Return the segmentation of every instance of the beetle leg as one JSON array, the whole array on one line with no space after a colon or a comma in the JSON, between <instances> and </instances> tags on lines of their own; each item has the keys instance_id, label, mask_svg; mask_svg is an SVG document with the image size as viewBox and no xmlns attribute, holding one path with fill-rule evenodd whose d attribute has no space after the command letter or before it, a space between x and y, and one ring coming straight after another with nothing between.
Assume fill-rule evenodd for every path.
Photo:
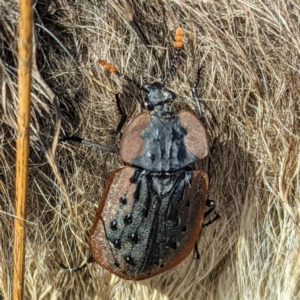
<instances>
[{"instance_id":1,"label":"beetle leg","mask_svg":"<svg viewBox=\"0 0 300 300\"><path fill-rule=\"evenodd\" d=\"M194 248L194 254L193 259L197 260L200 259L200 254L198 248L198 242L196 242Z\"/></svg>"},{"instance_id":2,"label":"beetle leg","mask_svg":"<svg viewBox=\"0 0 300 300\"><path fill-rule=\"evenodd\" d=\"M204 213L204 218L205 218L209 215L215 210L215 201L213 200L207 199L206 202L206 206L209 207L210 207L210 209ZM202 227L204 227L203 225Z\"/></svg>"},{"instance_id":3,"label":"beetle leg","mask_svg":"<svg viewBox=\"0 0 300 300\"><path fill-rule=\"evenodd\" d=\"M87 265L94 262L94 260L92 256L90 255L86 262L86 264L85 262L82 266L75 268L69 268L62 263L60 263L60 268L67 270L71 272L78 272L85 268L86 266L87 268Z\"/></svg>"},{"instance_id":4,"label":"beetle leg","mask_svg":"<svg viewBox=\"0 0 300 300\"><path fill-rule=\"evenodd\" d=\"M206 205L207 207L211 207L215 208L215 201L210 199L207 199L206 201Z\"/></svg>"},{"instance_id":5,"label":"beetle leg","mask_svg":"<svg viewBox=\"0 0 300 300\"><path fill-rule=\"evenodd\" d=\"M210 225L216 221L221 218L219 214L216 214L214 218L212 218L214 219L204 224L202 224L202 227L206 227Z\"/></svg>"},{"instance_id":6,"label":"beetle leg","mask_svg":"<svg viewBox=\"0 0 300 300\"><path fill-rule=\"evenodd\" d=\"M207 199L206 202L206 206L211 208L206 212L204 214L204 219L212 212L215 210L215 201L213 200ZM206 223L202 224L202 228L206 227L210 225L214 222L220 218L220 215L216 213L215 217L210 221ZM200 259L200 254L198 248L198 244L196 241L194 248L194 259Z\"/></svg>"},{"instance_id":7,"label":"beetle leg","mask_svg":"<svg viewBox=\"0 0 300 300\"><path fill-rule=\"evenodd\" d=\"M71 141L84 144L88 146L89 147L94 147L100 149L100 150L115 153L119 152L118 151L96 143L86 140L86 139L75 136L69 136L65 135L59 140L60 142ZM116 130L118 138L122 137L121 136L121 130L125 122L126 122L127 116L122 106L121 107L121 102L120 98L118 94L116 94L116 102L118 111L121 117Z\"/></svg>"},{"instance_id":8,"label":"beetle leg","mask_svg":"<svg viewBox=\"0 0 300 300\"><path fill-rule=\"evenodd\" d=\"M65 135L61 138L60 138L59 142L71 141L84 144L88 146L89 147L94 147L100 149L100 150L109 152L116 153L118 152L118 150L112 149L102 145L94 143L83 138L82 138L75 136L69 136Z\"/></svg>"},{"instance_id":9,"label":"beetle leg","mask_svg":"<svg viewBox=\"0 0 300 300\"><path fill-rule=\"evenodd\" d=\"M192 97L196 104L198 111L199 119L202 119L203 116L202 111L196 89L198 85L199 84L201 71L203 67L202 66L198 69L197 73L196 78L191 89L192 95Z\"/></svg>"},{"instance_id":10,"label":"beetle leg","mask_svg":"<svg viewBox=\"0 0 300 300\"><path fill-rule=\"evenodd\" d=\"M120 115L120 120L119 122L116 130L118 137L121 137L121 130L124 125L125 121L126 123L127 116L125 112L125 111L121 105L121 101L119 95L120 94L116 94L116 102L118 111Z\"/></svg>"},{"instance_id":11,"label":"beetle leg","mask_svg":"<svg viewBox=\"0 0 300 300\"><path fill-rule=\"evenodd\" d=\"M204 213L204 219L209 215L215 210L215 201L213 200L207 199L206 204L207 207L212 207L209 210ZM220 219L220 215L216 213L215 217L210 221L206 223L202 224L202 226L203 228L208 226L210 225L217 220Z\"/></svg>"}]
</instances>

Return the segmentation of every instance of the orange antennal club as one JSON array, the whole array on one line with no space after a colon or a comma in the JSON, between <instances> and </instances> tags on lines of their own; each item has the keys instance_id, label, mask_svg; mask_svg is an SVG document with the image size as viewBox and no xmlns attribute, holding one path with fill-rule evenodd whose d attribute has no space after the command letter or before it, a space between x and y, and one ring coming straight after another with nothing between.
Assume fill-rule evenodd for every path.
<instances>
[{"instance_id":1,"label":"orange antennal club","mask_svg":"<svg viewBox=\"0 0 300 300\"><path fill-rule=\"evenodd\" d=\"M182 43L183 37L183 30L182 28L178 28L175 33L174 43L173 43L175 50L174 58L173 59L168 69L165 77L162 83L163 87L165 85L168 79L175 67L175 64L177 59L180 54L181 50L183 46L183 41Z\"/></svg>"},{"instance_id":2,"label":"orange antennal club","mask_svg":"<svg viewBox=\"0 0 300 300\"><path fill-rule=\"evenodd\" d=\"M116 67L115 67L109 63L104 60L100 60L99 58L98 63L101 65L107 70L111 73L116 73L117 71Z\"/></svg>"},{"instance_id":3,"label":"orange antennal club","mask_svg":"<svg viewBox=\"0 0 300 300\"><path fill-rule=\"evenodd\" d=\"M142 90L144 90L144 87L142 86L133 79L129 78L128 76L123 74L118 71L116 67L107 62L107 61L99 59L98 62L101 66L102 66L108 71L111 73L113 73L127 81L134 84L136 87Z\"/></svg>"},{"instance_id":4,"label":"orange antennal club","mask_svg":"<svg viewBox=\"0 0 300 300\"><path fill-rule=\"evenodd\" d=\"M183 44L182 39L183 41L183 30L182 28L178 28L176 31L175 35L175 39L174 46L176 48L182 48Z\"/></svg>"}]
</instances>

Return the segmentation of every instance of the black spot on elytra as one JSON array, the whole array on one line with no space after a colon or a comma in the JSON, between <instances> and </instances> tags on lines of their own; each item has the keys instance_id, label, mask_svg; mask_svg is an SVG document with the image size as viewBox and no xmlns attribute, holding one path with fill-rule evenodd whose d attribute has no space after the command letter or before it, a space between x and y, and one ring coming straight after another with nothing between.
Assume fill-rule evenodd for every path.
<instances>
[{"instance_id":1,"label":"black spot on elytra","mask_svg":"<svg viewBox=\"0 0 300 300\"><path fill-rule=\"evenodd\" d=\"M187 229L185 225L182 229L182 232L186 232Z\"/></svg>"},{"instance_id":2,"label":"black spot on elytra","mask_svg":"<svg viewBox=\"0 0 300 300\"><path fill-rule=\"evenodd\" d=\"M132 223L132 214L128 213L130 214L126 214L124 218L124 221L125 225L128 225Z\"/></svg>"},{"instance_id":3,"label":"black spot on elytra","mask_svg":"<svg viewBox=\"0 0 300 300\"><path fill-rule=\"evenodd\" d=\"M118 228L117 224L118 226L117 221L114 220L110 222L110 228L113 230L117 230Z\"/></svg>"},{"instance_id":4,"label":"black spot on elytra","mask_svg":"<svg viewBox=\"0 0 300 300\"><path fill-rule=\"evenodd\" d=\"M129 255L124 257L126 263L131 264L129 265L134 265L133 258Z\"/></svg>"},{"instance_id":5,"label":"black spot on elytra","mask_svg":"<svg viewBox=\"0 0 300 300\"><path fill-rule=\"evenodd\" d=\"M138 240L138 235L135 233L131 234L128 235L130 236L128 236L131 242L135 244L137 244L139 239Z\"/></svg>"},{"instance_id":6,"label":"black spot on elytra","mask_svg":"<svg viewBox=\"0 0 300 300\"><path fill-rule=\"evenodd\" d=\"M120 265L116 260L114 264L114 265L119 268L120 266Z\"/></svg>"},{"instance_id":7,"label":"black spot on elytra","mask_svg":"<svg viewBox=\"0 0 300 300\"><path fill-rule=\"evenodd\" d=\"M120 239L114 239L113 242L115 248L117 249L121 249L121 243Z\"/></svg>"},{"instance_id":8,"label":"black spot on elytra","mask_svg":"<svg viewBox=\"0 0 300 300\"><path fill-rule=\"evenodd\" d=\"M175 250L177 249L177 243L176 242L172 242L170 245L171 248Z\"/></svg>"}]
</instances>

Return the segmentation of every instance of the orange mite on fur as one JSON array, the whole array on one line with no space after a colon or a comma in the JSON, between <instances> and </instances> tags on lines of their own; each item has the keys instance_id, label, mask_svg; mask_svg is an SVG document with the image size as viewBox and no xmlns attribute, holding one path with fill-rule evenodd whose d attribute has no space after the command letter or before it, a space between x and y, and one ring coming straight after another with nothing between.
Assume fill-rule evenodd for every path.
<instances>
[{"instance_id":1,"label":"orange mite on fur","mask_svg":"<svg viewBox=\"0 0 300 300\"><path fill-rule=\"evenodd\" d=\"M98 61L104 68L136 86L145 93L145 107L147 111L138 115L132 119L124 130L121 138L119 152L121 160L127 165L114 171L107 183L98 207L91 231L89 244L92 258L98 264L112 273L124 279L131 280L143 280L157 275L174 267L187 257L195 247L202 228L219 218L218 214L213 220L203 225L204 217L213 210L215 205L214 201L208 199L208 175L200 170L193 170L189 165L206 157L209 150L208 140L206 130L201 120L202 115L198 98L195 89L198 85L201 67L192 89L192 96L197 105L199 112L198 116L189 111L181 111L175 115L171 106L176 97L175 93L166 88L166 83L171 73L182 47L183 30L179 28L176 32L175 39L175 56L164 79L160 82L141 85L127 76L120 73L114 66L103 60Z\"/></svg>"}]
</instances>

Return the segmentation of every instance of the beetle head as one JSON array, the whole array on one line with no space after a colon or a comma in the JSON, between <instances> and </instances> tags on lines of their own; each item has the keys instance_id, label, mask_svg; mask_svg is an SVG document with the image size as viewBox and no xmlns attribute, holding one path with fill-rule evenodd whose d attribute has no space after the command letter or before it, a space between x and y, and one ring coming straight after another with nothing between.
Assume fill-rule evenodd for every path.
<instances>
[{"instance_id":1,"label":"beetle head","mask_svg":"<svg viewBox=\"0 0 300 300\"><path fill-rule=\"evenodd\" d=\"M151 111L160 111L164 110L164 106L167 104L171 104L176 97L176 94L169 90L165 88L163 84L158 82L153 82L155 83L144 85L143 88L146 93L147 93L145 101L145 105L148 110Z\"/></svg>"}]
</instances>

